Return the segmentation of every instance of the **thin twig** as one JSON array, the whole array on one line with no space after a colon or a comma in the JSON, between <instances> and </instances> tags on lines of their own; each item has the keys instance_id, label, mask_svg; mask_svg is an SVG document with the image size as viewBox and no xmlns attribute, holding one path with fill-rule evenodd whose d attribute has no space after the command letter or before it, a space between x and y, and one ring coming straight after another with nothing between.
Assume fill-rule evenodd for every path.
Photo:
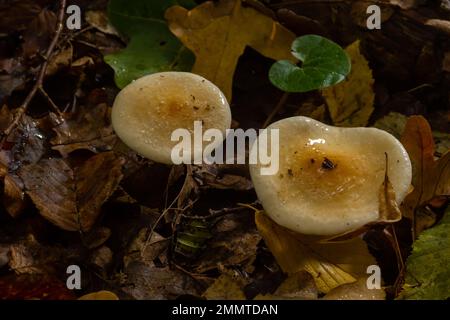
<instances>
[{"instance_id":1,"label":"thin twig","mask_svg":"<svg viewBox=\"0 0 450 320\"><path fill-rule=\"evenodd\" d=\"M266 128L272 121L274 117L275 117L285 104L289 96L289 94L288 92L284 92L276 106L266 120L263 125L262 128Z\"/></svg>"},{"instance_id":2,"label":"thin twig","mask_svg":"<svg viewBox=\"0 0 450 320\"><path fill-rule=\"evenodd\" d=\"M155 222L151 228L144 245L142 249L141 250L141 255L142 257L145 251L145 250L150 242L151 239L156 228L160 222L172 208L178 200L182 193L184 188L184 186L187 180L191 178L192 172L189 168L189 165L187 168L186 178L185 176L185 182L177 195L167 208L164 210Z\"/></svg>"},{"instance_id":3,"label":"thin twig","mask_svg":"<svg viewBox=\"0 0 450 320\"><path fill-rule=\"evenodd\" d=\"M58 107L47 93L43 87L41 85L38 90L39 90L40 94L46 99L49 104L59 116L62 116L62 112L60 111Z\"/></svg>"},{"instance_id":4,"label":"thin twig","mask_svg":"<svg viewBox=\"0 0 450 320\"><path fill-rule=\"evenodd\" d=\"M391 224L390 226L392 235L394 240L395 250L397 257L398 268L399 270L403 270L404 266L404 263L402 253L399 245L398 240L396 233L394 224Z\"/></svg>"},{"instance_id":5,"label":"thin twig","mask_svg":"<svg viewBox=\"0 0 450 320\"><path fill-rule=\"evenodd\" d=\"M45 53L44 57L44 61L41 65L37 80L33 87L29 93L20 107L18 108L14 119L7 129L2 133L2 141L1 145L3 145L4 140L12 131L16 127L27 110L27 108L37 92L42 90L43 82L49 62L59 38L63 29L63 21L65 12L66 4L66 0L60 0L60 7L57 20L57 24L54 36L50 44Z\"/></svg>"}]
</instances>

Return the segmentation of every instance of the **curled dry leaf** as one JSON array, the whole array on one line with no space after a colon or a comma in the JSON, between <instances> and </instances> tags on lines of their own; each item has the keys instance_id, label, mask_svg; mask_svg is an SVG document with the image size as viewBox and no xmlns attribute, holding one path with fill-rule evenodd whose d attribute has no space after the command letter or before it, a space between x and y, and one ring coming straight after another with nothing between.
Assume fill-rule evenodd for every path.
<instances>
[{"instance_id":1,"label":"curled dry leaf","mask_svg":"<svg viewBox=\"0 0 450 320\"><path fill-rule=\"evenodd\" d=\"M60 117L55 114L51 113L50 118L55 127L53 129L57 135L51 140L52 148L59 151L65 158L70 152L81 149L86 149L96 153L104 151L111 150L116 141L116 137L113 132L110 119L110 109L106 104L102 103L94 107L90 108L86 107L82 107L74 114L70 113Z\"/></svg>"},{"instance_id":2,"label":"curled dry leaf","mask_svg":"<svg viewBox=\"0 0 450 320\"><path fill-rule=\"evenodd\" d=\"M335 288L348 283L352 283L356 281L358 277L365 275L368 266L376 263L374 258L369 253L366 245L362 239L356 238L349 242L320 244L317 238L299 235L292 232L278 225L271 220L263 212L256 212L256 223L259 231L263 237L267 246L275 257L278 263L284 272L291 274L304 270L310 273L313 277L320 292L326 293Z\"/></svg>"},{"instance_id":3,"label":"curled dry leaf","mask_svg":"<svg viewBox=\"0 0 450 320\"><path fill-rule=\"evenodd\" d=\"M109 23L107 15L104 11L95 10L91 10L86 12L85 17L86 20L91 26L104 33L112 35L119 36L119 35L116 29Z\"/></svg>"},{"instance_id":4,"label":"curled dry leaf","mask_svg":"<svg viewBox=\"0 0 450 320\"><path fill-rule=\"evenodd\" d=\"M366 59L360 52L360 41L358 40L345 49L351 59L352 69L346 80L334 86L322 90L322 94L326 100L333 123L337 126L346 126L351 127L366 126L371 115L374 109L374 100L375 96L372 87L374 83L371 70Z\"/></svg>"},{"instance_id":5,"label":"curled dry leaf","mask_svg":"<svg viewBox=\"0 0 450 320\"><path fill-rule=\"evenodd\" d=\"M446 152L439 160L435 161L434 157L435 147L431 129L426 119L421 116L412 116L407 121L401 141L410 156L413 172L412 184L414 188L412 192L406 197L402 204L402 211L404 216L413 220L414 232L418 231L417 228L418 224L415 218L415 213L416 209L432 199L434 196L443 195L450 196L450 152Z\"/></svg>"},{"instance_id":6,"label":"curled dry leaf","mask_svg":"<svg viewBox=\"0 0 450 320\"><path fill-rule=\"evenodd\" d=\"M192 72L200 75L211 81L221 89L229 101L231 101L233 76L239 57L243 54L245 47L249 46L265 56L277 60L293 60L290 50L291 43L295 40L295 35L287 29L267 16L252 8L243 7L240 0L224 0L217 3L208 1L189 11L179 6L173 6L167 10L165 16L168 21L170 30L197 56Z\"/></svg>"},{"instance_id":7,"label":"curled dry leaf","mask_svg":"<svg viewBox=\"0 0 450 320\"><path fill-rule=\"evenodd\" d=\"M43 217L64 230L73 231L89 231L100 213L100 209L102 205L114 191L122 178L121 169L123 162L122 158L118 158L111 152L106 152L91 157L80 166L72 168L65 160L56 158L50 159L44 159L35 164L28 165L21 168L19 175L24 181L27 193L33 201Z\"/></svg>"}]
</instances>

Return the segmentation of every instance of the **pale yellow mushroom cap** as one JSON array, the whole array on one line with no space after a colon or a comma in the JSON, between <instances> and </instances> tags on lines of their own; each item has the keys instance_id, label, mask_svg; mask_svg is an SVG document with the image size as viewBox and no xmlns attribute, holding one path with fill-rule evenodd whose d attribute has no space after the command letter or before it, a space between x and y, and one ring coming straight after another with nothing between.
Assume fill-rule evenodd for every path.
<instances>
[{"instance_id":1,"label":"pale yellow mushroom cap","mask_svg":"<svg viewBox=\"0 0 450 320\"><path fill-rule=\"evenodd\" d=\"M411 162L406 151L400 142L387 132L374 128L342 128L330 126L306 117L292 117L273 123L267 129L279 129L279 169L276 175L260 175L261 164L250 165L250 171L256 192L267 214L277 223L287 228L303 234L322 235L335 235L356 229L368 223L377 221L379 214L379 191L385 176L386 160L385 152L388 156L388 176L395 192L397 202L401 203L409 189L412 176ZM256 147L256 142L252 148Z\"/></svg>"},{"instance_id":2,"label":"pale yellow mushroom cap","mask_svg":"<svg viewBox=\"0 0 450 320\"><path fill-rule=\"evenodd\" d=\"M115 131L121 140L132 149L144 156L156 162L168 164L172 164L171 155L172 148L179 142L170 140L175 129L187 129L193 134L194 121L202 121L203 131L214 128L220 130L224 137L231 124L231 113L228 102L219 88L206 79L196 74L184 72L162 72L141 77L122 89L115 99L112 110L112 124ZM220 145L223 141L213 141L216 146ZM195 150L194 152L202 152L202 150Z\"/></svg>"}]
</instances>

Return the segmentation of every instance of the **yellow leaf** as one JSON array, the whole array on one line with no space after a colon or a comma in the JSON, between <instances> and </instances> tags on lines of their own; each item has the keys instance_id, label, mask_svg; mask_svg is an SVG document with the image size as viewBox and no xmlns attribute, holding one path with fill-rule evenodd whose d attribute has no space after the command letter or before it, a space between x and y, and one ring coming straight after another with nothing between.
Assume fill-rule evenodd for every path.
<instances>
[{"instance_id":1,"label":"yellow leaf","mask_svg":"<svg viewBox=\"0 0 450 320\"><path fill-rule=\"evenodd\" d=\"M77 299L79 300L119 300L119 298L113 292L107 291L97 291L99 292L95 292L84 295L81 297Z\"/></svg>"},{"instance_id":2,"label":"yellow leaf","mask_svg":"<svg viewBox=\"0 0 450 320\"><path fill-rule=\"evenodd\" d=\"M292 43L295 39L295 35L280 24L274 21L269 17L252 8L242 7L241 0L222 0L217 3L210 1L204 3L189 11L179 6L174 6L168 9L165 14L170 29L182 42L188 48L197 56L192 72L201 75L214 83L222 90L229 101L231 101L233 75L239 58L243 53L246 46L250 46L265 56L277 60L285 59L295 61L290 51Z\"/></svg>"},{"instance_id":3,"label":"yellow leaf","mask_svg":"<svg viewBox=\"0 0 450 320\"><path fill-rule=\"evenodd\" d=\"M374 109L374 97L373 88L374 80L372 76L372 72L365 57L360 52L360 42L358 40L345 49L351 59L352 63L352 69L346 80L334 86L322 90L322 94L325 99L328 106L331 118L333 122L336 126L344 126L351 127L366 126L371 115Z\"/></svg>"},{"instance_id":4,"label":"yellow leaf","mask_svg":"<svg viewBox=\"0 0 450 320\"><path fill-rule=\"evenodd\" d=\"M229 275L223 274L218 278L217 278L213 284L205 291L203 295L206 299L211 300L245 300L246 298L241 288L240 282Z\"/></svg>"},{"instance_id":5,"label":"yellow leaf","mask_svg":"<svg viewBox=\"0 0 450 320\"><path fill-rule=\"evenodd\" d=\"M356 238L349 242L329 243L324 244L319 242L317 237L313 237L296 234L278 225L261 212L256 212L256 224L268 247L285 273L292 274L305 270L312 275L316 283L317 288L322 292L326 293L335 288L344 284L355 282L359 276L367 276L366 271L368 266L376 263L374 259L369 253L366 245L362 239Z\"/></svg>"},{"instance_id":6,"label":"yellow leaf","mask_svg":"<svg viewBox=\"0 0 450 320\"><path fill-rule=\"evenodd\" d=\"M435 146L431 129L429 124L426 119L421 116L412 116L408 118L401 141L408 153L412 164L413 173L412 184L414 188L412 192L405 198L402 204L403 215L413 220L414 230L416 237L418 234L420 222L416 221L415 216L416 209L436 196L443 195L447 196L450 195L450 152L447 151L437 162L434 159Z\"/></svg>"},{"instance_id":7,"label":"yellow leaf","mask_svg":"<svg viewBox=\"0 0 450 320\"><path fill-rule=\"evenodd\" d=\"M318 298L318 291L315 284L314 280L308 272L304 271L301 271L290 275L277 289L273 294L260 294L256 296L254 300L314 300Z\"/></svg>"}]
</instances>

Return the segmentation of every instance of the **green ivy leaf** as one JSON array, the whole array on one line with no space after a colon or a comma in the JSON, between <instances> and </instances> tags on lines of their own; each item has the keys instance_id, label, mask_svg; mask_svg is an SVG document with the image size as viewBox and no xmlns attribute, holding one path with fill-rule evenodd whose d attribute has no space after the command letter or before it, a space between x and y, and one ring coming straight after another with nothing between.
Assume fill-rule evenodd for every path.
<instances>
[{"instance_id":1,"label":"green ivy leaf","mask_svg":"<svg viewBox=\"0 0 450 320\"><path fill-rule=\"evenodd\" d=\"M135 79L148 74L164 71L189 71L193 65L194 57L192 53L181 44L168 28L164 16L165 10L170 6L178 4L188 7L192 7L196 4L190 0L110 0L108 6L108 16L113 26L122 34L130 39L127 48L119 52L105 56L105 61L115 70L115 80L118 87L122 88Z\"/></svg>"},{"instance_id":2,"label":"green ivy leaf","mask_svg":"<svg viewBox=\"0 0 450 320\"><path fill-rule=\"evenodd\" d=\"M442 300L450 298L450 207L449 207L440 223L434 227L423 232L413 244L413 250L406 263L407 268L407 272L402 292L399 298L415 300L418 299L429 299Z\"/></svg>"},{"instance_id":3,"label":"green ivy leaf","mask_svg":"<svg viewBox=\"0 0 450 320\"><path fill-rule=\"evenodd\" d=\"M275 86L284 91L289 92L305 92L323 88L334 85L344 80L351 69L351 62L345 51L337 44L325 38L315 35L308 35L297 38L292 44L292 54L303 63L300 67L284 59L273 64L269 72L269 79Z\"/></svg>"}]
</instances>

